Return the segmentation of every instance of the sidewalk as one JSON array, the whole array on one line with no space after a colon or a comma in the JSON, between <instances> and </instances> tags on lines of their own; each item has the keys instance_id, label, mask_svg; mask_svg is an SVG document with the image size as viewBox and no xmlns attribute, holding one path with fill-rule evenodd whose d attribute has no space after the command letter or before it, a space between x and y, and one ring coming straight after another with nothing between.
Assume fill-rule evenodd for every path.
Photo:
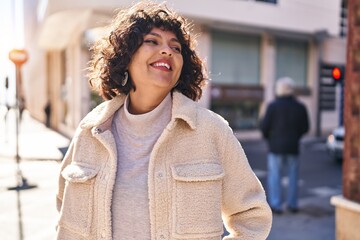
<instances>
[{"instance_id":1,"label":"sidewalk","mask_svg":"<svg viewBox=\"0 0 360 240\"><path fill-rule=\"evenodd\" d=\"M19 144L19 154L22 159L33 160L62 160L62 154L58 148L65 147L69 145L69 139L47 128L47 127L30 117L25 110L22 121L19 125L19 136L18 140ZM4 119L5 110L0 108L0 157L13 158L16 152L16 129L15 122L16 116L13 110L9 111L6 123Z\"/></svg>"},{"instance_id":2,"label":"sidewalk","mask_svg":"<svg viewBox=\"0 0 360 240\"><path fill-rule=\"evenodd\" d=\"M31 240L44 240L55 239L55 229L57 216L55 196L57 179L60 162L62 155L58 148L68 146L69 140L61 135L48 129L44 125L33 119L25 112L19 130L19 153L21 158L20 167L23 177L25 177L30 185L36 185L36 187L31 189L17 191L13 190L8 190L8 188L17 186L16 173L17 167L15 159L16 147L15 114L12 110L9 112L6 124L3 117L5 112L0 107L0 198L0 239L5 240L16 240L20 239Z\"/></svg>"}]
</instances>

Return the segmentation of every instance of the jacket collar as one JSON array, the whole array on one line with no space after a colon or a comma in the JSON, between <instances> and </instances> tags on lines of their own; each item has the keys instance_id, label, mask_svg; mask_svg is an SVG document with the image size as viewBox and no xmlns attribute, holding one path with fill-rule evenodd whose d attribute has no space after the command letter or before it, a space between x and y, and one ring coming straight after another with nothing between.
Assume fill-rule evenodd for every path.
<instances>
[{"instance_id":1,"label":"jacket collar","mask_svg":"<svg viewBox=\"0 0 360 240\"><path fill-rule=\"evenodd\" d=\"M171 130L175 125L176 120L180 119L187 123L191 129L195 129L197 125L197 104L192 100L188 98L181 93L176 91L174 91L172 95L172 115L171 120L169 126ZM88 129L92 128L97 127L105 123L112 118L114 114L124 103L126 95L119 95L114 98L99 105L86 116L80 123L80 127L84 129Z\"/></svg>"},{"instance_id":2,"label":"jacket collar","mask_svg":"<svg viewBox=\"0 0 360 240\"><path fill-rule=\"evenodd\" d=\"M179 119L183 120L192 129L196 129L198 123L197 120L197 107L198 107L197 103L187 97L181 93L177 91L174 91L172 95L172 115L171 120L169 126L171 130L175 125L175 120Z\"/></svg>"}]
</instances>

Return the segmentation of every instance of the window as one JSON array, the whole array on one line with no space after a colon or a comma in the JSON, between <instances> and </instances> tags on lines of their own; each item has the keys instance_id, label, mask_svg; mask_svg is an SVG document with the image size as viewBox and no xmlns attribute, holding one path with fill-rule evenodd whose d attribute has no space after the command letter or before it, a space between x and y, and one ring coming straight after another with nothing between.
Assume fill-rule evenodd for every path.
<instances>
[{"instance_id":1,"label":"window","mask_svg":"<svg viewBox=\"0 0 360 240\"><path fill-rule=\"evenodd\" d=\"M342 37L346 37L347 33L348 11L348 1L346 0L342 0L341 2L341 6L340 23L340 36Z\"/></svg>"},{"instance_id":2,"label":"window","mask_svg":"<svg viewBox=\"0 0 360 240\"><path fill-rule=\"evenodd\" d=\"M301 87L305 88L307 85L307 73L308 51L308 43L305 41L296 40L280 39L276 39L276 79L287 76L292 78L296 82L297 87Z\"/></svg>"},{"instance_id":3,"label":"window","mask_svg":"<svg viewBox=\"0 0 360 240\"><path fill-rule=\"evenodd\" d=\"M261 40L260 36L226 32L220 31L212 31L212 59L210 76L212 80L212 98L211 109L221 115L228 120L231 127L235 129L253 129L257 127L258 112L263 93L260 87L260 44Z\"/></svg>"},{"instance_id":4,"label":"window","mask_svg":"<svg viewBox=\"0 0 360 240\"><path fill-rule=\"evenodd\" d=\"M223 117L228 121L231 128L236 129L254 129L258 127L258 118L260 103L252 101L239 101L237 102L225 103L221 104L217 103L213 103L211 109Z\"/></svg>"},{"instance_id":5,"label":"window","mask_svg":"<svg viewBox=\"0 0 360 240\"><path fill-rule=\"evenodd\" d=\"M213 40L212 51L211 78L214 83L223 84L253 85L259 85L260 54L260 36L247 35L217 31L212 31Z\"/></svg>"},{"instance_id":6,"label":"window","mask_svg":"<svg viewBox=\"0 0 360 240\"><path fill-rule=\"evenodd\" d=\"M276 4L277 2L277 0L254 0L260 2L264 2Z\"/></svg>"}]
</instances>

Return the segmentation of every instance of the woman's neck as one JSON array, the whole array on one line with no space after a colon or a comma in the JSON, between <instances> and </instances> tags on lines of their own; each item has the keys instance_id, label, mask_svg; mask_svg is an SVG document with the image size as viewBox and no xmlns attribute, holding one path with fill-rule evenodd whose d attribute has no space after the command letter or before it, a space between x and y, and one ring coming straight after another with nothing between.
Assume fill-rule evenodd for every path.
<instances>
[{"instance_id":1,"label":"woman's neck","mask_svg":"<svg viewBox=\"0 0 360 240\"><path fill-rule=\"evenodd\" d=\"M141 93L137 91L132 90L129 95L129 104L128 109L129 113L134 114L143 114L151 111L157 107L164 99L167 95L167 94L162 95L156 94L152 94L150 91L145 93Z\"/></svg>"}]
</instances>

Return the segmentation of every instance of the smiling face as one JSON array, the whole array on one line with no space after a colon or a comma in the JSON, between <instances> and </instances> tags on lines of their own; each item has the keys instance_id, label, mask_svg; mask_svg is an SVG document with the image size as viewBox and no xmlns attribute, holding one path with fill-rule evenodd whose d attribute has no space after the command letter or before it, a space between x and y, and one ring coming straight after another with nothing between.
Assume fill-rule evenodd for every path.
<instances>
[{"instance_id":1,"label":"smiling face","mask_svg":"<svg viewBox=\"0 0 360 240\"><path fill-rule=\"evenodd\" d=\"M166 96L176 84L180 76L183 65L183 58L181 52L181 45L173 32L168 31L164 31L158 28L153 28L150 32L144 36L144 41L134 54L129 64L128 69L130 75L137 92L141 94L146 94L146 92L150 92L152 94L159 94L162 96Z\"/></svg>"}]
</instances>

